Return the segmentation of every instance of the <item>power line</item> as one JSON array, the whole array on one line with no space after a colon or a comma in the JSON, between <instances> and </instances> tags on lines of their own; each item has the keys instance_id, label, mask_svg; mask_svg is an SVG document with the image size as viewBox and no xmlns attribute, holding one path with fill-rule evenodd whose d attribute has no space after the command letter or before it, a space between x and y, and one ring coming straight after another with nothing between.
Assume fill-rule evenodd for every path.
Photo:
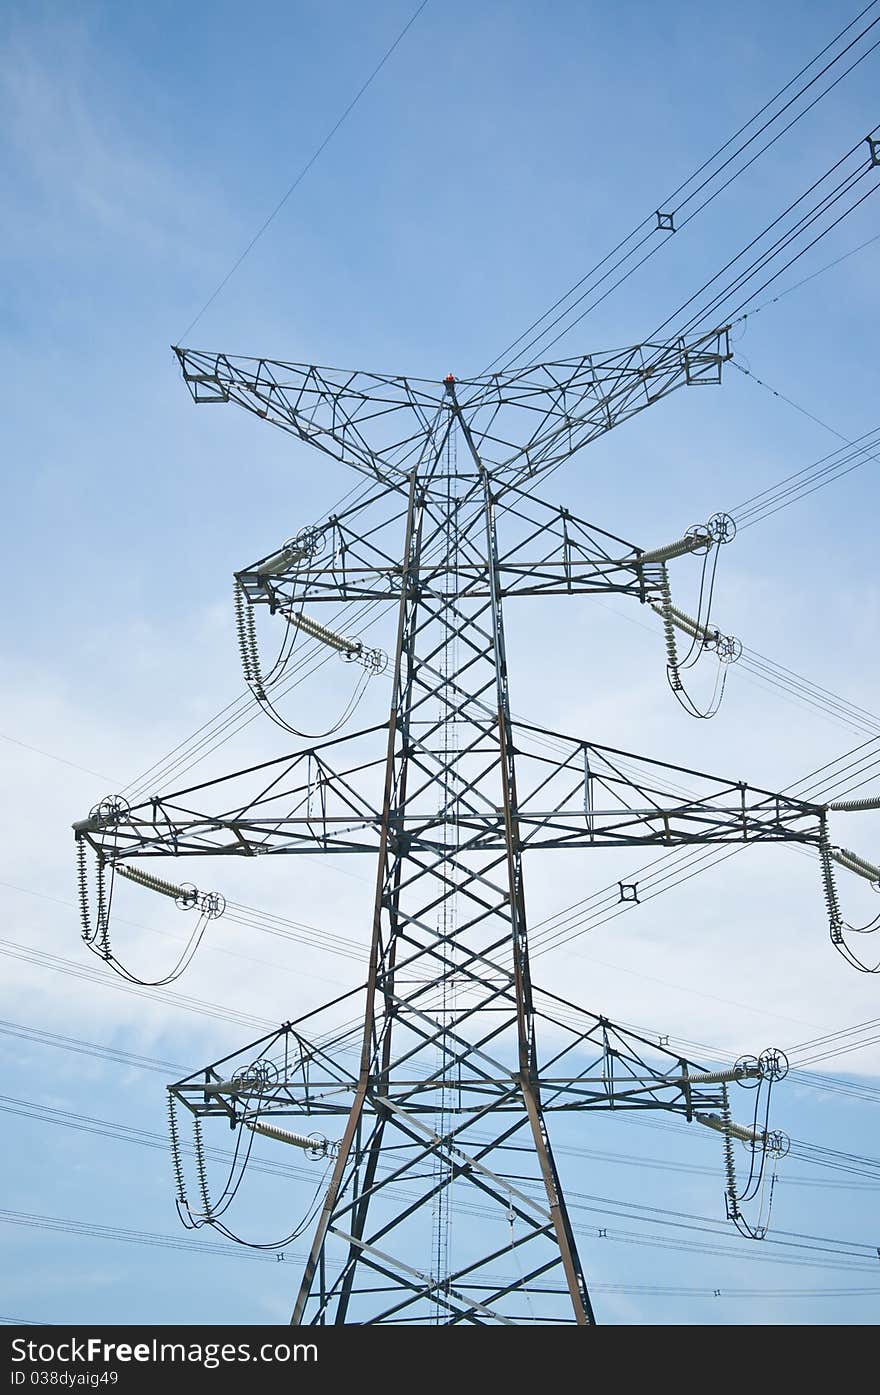
<instances>
[{"instance_id":1,"label":"power line","mask_svg":"<svg viewBox=\"0 0 880 1395\"><path fill-rule=\"evenodd\" d=\"M224 916L229 921L261 932L270 936L332 953L363 966L366 961L367 947L355 940L321 929L247 907L233 901L227 901ZM274 961L266 961L227 947L207 944L203 946L206 952L219 954L282 972L291 972L321 980L321 976L299 966L295 969ZM70 911L78 912L77 904L44 892L0 880L0 885L25 895L59 905ZM179 935L117 915L115 922L147 931L151 934L179 942L190 942L191 935Z\"/></svg>"},{"instance_id":2,"label":"power line","mask_svg":"<svg viewBox=\"0 0 880 1395\"><path fill-rule=\"evenodd\" d=\"M670 234L680 229L707 206L813 107L824 96L872 51L876 44L858 59L755 154L681 223L676 224L676 216L725 170L807 92L878 23L876 18L817 73L799 88L784 106L747 138L712 174L707 176L677 205L676 200L767 112L876 6L873 2L867 6L786 84L684 181L657 205L673 223ZM571 287L487 366L486 373L503 361L505 369L521 360L545 341L550 331L648 243L656 232L663 231L660 213L651 213ZM566 327L565 332L581 321L658 251L669 238L664 238L623 274ZM509 360L508 355L557 310L562 311ZM623 254L596 280L592 279L619 253ZM545 350L560 338L561 333L544 345ZM575 299L575 294L584 286L588 288Z\"/></svg>"},{"instance_id":3,"label":"power line","mask_svg":"<svg viewBox=\"0 0 880 1395\"><path fill-rule=\"evenodd\" d=\"M179 1077L185 1074L187 1068L183 1065L76 1038L28 1025L0 1019L0 1033L36 1043L108 1061L128 1068L133 1067L165 1075L169 1072Z\"/></svg>"},{"instance_id":4,"label":"power line","mask_svg":"<svg viewBox=\"0 0 880 1395\"><path fill-rule=\"evenodd\" d=\"M130 1227L115 1226L96 1222L2 1208L0 1212L0 1223L27 1229L41 1229L82 1237L133 1244L151 1248L169 1249L214 1257L219 1256L256 1259L273 1263L278 1262L275 1256L264 1252L219 1241L196 1240ZM648 1233L609 1227L606 1238L617 1243L635 1243L691 1254L698 1253L756 1263L772 1263L786 1266L819 1268L855 1272L874 1272L877 1264L869 1265L846 1253L829 1251L830 1258L766 1253L767 1240L759 1253L753 1247L746 1253L741 1249L699 1241L661 1238ZM300 1264L306 1259L304 1254L285 1251L284 1260ZM583 1234L596 1235L595 1230Z\"/></svg>"},{"instance_id":5,"label":"power line","mask_svg":"<svg viewBox=\"0 0 880 1395\"><path fill-rule=\"evenodd\" d=\"M696 292L689 297L652 332L652 339L670 326L680 314L697 301L782 224L783 229L763 252L759 253L685 320L677 328L677 333L685 334L711 317L721 315L732 321L770 284L836 227L842 220L876 191L877 184L828 224L756 289L749 291L744 300L733 306L729 304L806 233L819 223L867 177L871 177L876 167L869 154L856 159L865 143L878 132L875 127L864 140L860 140L756 235ZM785 222L807 199L835 177L839 180L786 227ZM849 164L853 165L838 179L839 172Z\"/></svg>"},{"instance_id":6,"label":"power line","mask_svg":"<svg viewBox=\"0 0 880 1395\"><path fill-rule=\"evenodd\" d=\"M168 1007L174 1007L236 1025L263 1031L277 1027L277 1022L216 1004L174 992L131 985L118 978L111 978L96 968L8 940L0 940L0 954L120 992L138 995Z\"/></svg>"},{"instance_id":7,"label":"power line","mask_svg":"<svg viewBox=\"0 0 880 1395\"><path fill-rule=\"evenodd\" d=\"M837 1041L846 1036L869 1029L880 1029L880 1018L878 1018L814 1038L795 1044L791 1049L792 1053L813 1049L819 1046L823 1046L832 1041Z\"/></svg>"},{"instance_id":8,"label":"power line","mask_svg":"<svg viewBox=\"0 0 880 1395\"><path fill-rule=\"evenodd\" d=\"M0 1095L0 1110L43 1123L60 1126L166 1152L169 1148L167 1135L145 1130L20 1098ZM558 1145L553 1151L560 1156L571 1156L590 1161L670 1173L677 1176L688 1175L718 1178L718 1168L666 1159L619 1153L593 1148ZM880 1185L880 1177L874 1182L842 1182L835 1180L785 1176L785 1186L801 1186L874 1192ZM314 1181L314 1170L267 1159L250 1159L248 1168L262 1173ZM68 1050L92 1055L122 1064L130 1062L116 1062L113 1050L82 1042L71 1046L50 1038L43 1044ZM227 1165L234 1160L235 1154L225 1149L207 1148L204 1156ZM816 1158L807 1159L829 1167L835 1165L833 1150L828 1150L832 1160L826 1162ZM27 1038L39 1041L42 1034L31 1028ZM195 1153L193 1148L180 1144L189 1154ZM144 1069L155 1070L155 1066L143 1065ZM176 1067L178 1073L183 1073L184 1067Z\"/></svg>"},{"instance_id":9,"label":"power line","mask_svg":"<svg viewBox=\"0 0 880 1395\"><path fill-rule=\"evenodd\" d=\"M225 1242L189 1239L182 1235L175 1236L127 1227L113 1226L96 1222L13 1210L0 1210L0 1224L32 1229L42 1229L87 1238L109 1240L152 1248L168 1249L213 1257L229 1257L259 1259L265 1262L277 1262L274 1256L247 1249ZM287 1258L299 1264L306 1257L301 1254L290 1254Z\"/></svg>"},{"instance_id":10,"label":"power line","mask_svg":"<svg viewBox=\"0 0 880 1395\"><path fill-rule=\"evenodd\" d=\"M732 850L713 848L694 851L688 849L656 859L644 867L625 875L621 880L639 885L639 902L621 902L617 881L533 927L531 938L532 950L539 955L567 943L589 930L606 923L633 909L634 905L647 901L681 884L708 867L717 865L742 851L742 846L734 846ZM856 752L871 748L857 763L848 761L853 752L847 752L835 761L804 777L785 792L800 791L800 796L811 795L809 782L817 773L824 772L823 791L837 783L830 771L842 765L849 773L847 784L851 785L854 772L864 765L872 767L876 741L870 741L855 748ZM652 870L658 866L664 869L658 873ZM594 908L583 914L588 905Z\"/></svg>"},{"instance_id":11,"label":"power line","mask_svg":"<svg viewBox=\"0 0 880 1395\"><path fill-rule=\"evenodd\" d=\"M532 942L538 953L554 948L607 921L631 907L629 902L610 915L601 913L618 901L619 891L616 883L603 892L595 893L585 902L577 903L544 921L537 922L532 931ZM230 906L231 917L241 923L285 938L300 939L296 931L313 929L318 941L330 950L362 958L363 952L356 942L339 937L328 936L326 931L302 926L279 917L270 916L233 902ZM662 891L671 889L695 873L691 869L685 877L677 877L675 865L670 868L670 862L702 870L704 866L725 860L730 853L721 855L712 849L696 856L689 851L671 858L660 858L648 866L663 865L663 873L652 878L650 890L643 890L642 899L651 899ZM601 900L593 911L585 916L582 907L596 902L597 896ZM629 875L645 885L644 869ZM202 1011L223 1012L215 1005L203 1005ZM59 900L44 893L29 892L50 900ZM67 961L69 973L78 967ZM107 982L103 976L93 977L94 981ZM845 758L840 757L832 766L840 764ZM267 919L273 922L272 927L265 924ZM826 782L829 769L825 766ZM315 943L311 938L306 943Z\"/></svg>"},{"instance_id":12,"label":"power line","mask_svg":"<svg viewBox=\"0 0 880 1395\"><path fill-rule=\"evenodd\" d=\"M838 477L837 470L846 473L874 457L868 454L880 445L880 427L874 427L843 447L792 473L776 483L765 488L727 511L735 520L739 529L762 520L776 510L775 506L779 499L785 498L820 479L830 475L832 480ZM843 434L835 431L839 437Z\"/></svg>"},{"instance_id":13,"label":"power line","mask_svg":"<svg viewBox=\"0 0 880 1395\"><path fill-rule=\"evenodd\" d=\"M127 816L123 800L76 823L85 940L110 962L108 864L154 855L362 852L380 835L368 982L361 1023L344 1023L320 1039L332 1084L312 1080L303 1047L296 1097L264 1099L291 1024L271 1034L243 1086L257 1106L240 1118L241 1074L206 1089L195 1072L171 1094L193 1112L202 1207L191 1211L178 1166L180 1216L235 1238L219 1219L237 1192L244 1169L212 1210L200 1153L200 1120L225 1104L227 1119L247 1125L262 1112L346 1119L292 1321L348 1321L393 1322L413 1301L440 1308L442 1271L422 1292L413 1286L408 1241L417 1250L437 1186L481 1179L480 1209L467 1185L461 1210L510 1224L510 1251L531 1240L546 1293L578 1324L594 1320L561 1187L555 1181L544 1112L644 1104L678 1111L680 1078L642 1061L644 1041L611 1024L624 1049L609 1045L609 1024L568 1004L539 1008L530 977L522 866L524 847L688 846L687 854L642 878L643 901L692 878L717 851L693 853L692 844L762 841L818 842L827 860L823 804L793 799L545 732L525 732L510 708L495 523L495 481L563 462L588 435L592 439L688 380L694 364L687 347L649 344L602 362L544 366L537 385L520 374L521 401L504 402L499 379L469 384L465 416L451 376L439 383L179 352L195 400L230 400L374 476L391 517L347 520L340 544L364 572L386 576L381 528L401 525L402 473L407 472L406 546L393 587L399 616L388 722L354 734L358 740L385 730L385 759L358 755L340 772L323 744L192 784ZM858 188L877 162L848 151L674 313L689 314L681 335L733 303L739 312L870 196ZM696 1254L745 1257L720 1243L722 1222L689 1212L573 1192L571 1208L667 1231L612 1229L613 1240ZM753 1261L876 1270L872 1244L784 1230L760 1248ZM724 1112L728 1213L742 1233L764 1234L765 1225L748 1226L738 1204L760 1198L764 1158L737 1192L726 1097L696 1064L667 1051L663 1062L691 1075L686 1110L718 1105ZM569 1034L551 1063L588 1046L607 1071L604 1096L582 1095L564 1078L547 1105L536 1087L539 1027ZM260 565L260 586L239 582L246 600L296 618L296 608L328 583L302 573L293 582L287 552ZM823 770L823 787L865 783L880 757L865 749ZM797 1143L798 1157L873 1181L872 1160ZM160 769L163 778L228 740L235 712ZM506 407L528 413L530 437L516 446L494 422ZM726 330L714 328L697 355L718 376L727 351ZM390 483L386 455L370 438L407 417ZM634 1055L648 1074L636 1101L612 1061ZM516 799L515 757L544 763L522 806ZM490 1303L518 1294L536 1321L529 1282L523 1269ZM379 1288L368 1240L394 1233L394 1256L384 1254ZM325 1248L343 1241L345 1275L324 1279ZM503 1254L476 1233L471 1275ZM442 453L458 432L468 455L452 487L452 452ZM192 808L220 789L234 806L219 813ZM475 563L476 588L452 570L452 552ZM446 1089L460 1092L454 1128L441 1121ZM461 1150L476 1122L492 1134L478 1140L477 1161ZM412 1206L396 1208L399 1184L419 1182ZM378 781L384 767L382 812L359 784ZM442 1315L452 1322L488 1310L447 1305ZM345 1062L361 1036L361 1085ZM674 785L698 779L717 792L691 796ZM93 858L96 918L89 916L87 858ZM320 814L312 807L312 760L319 766ZM552 942L571 937L571 917L549 930ZM465 918L437 919L450 902L466 906ZM291 655L283 643L271 676L284 674ZM446 565L429 557L440 536L448 545ZM589 799L594 786L610 795L611 811ZM787 678L788 692L830 702ZM304 757L309 765L305 785L291 776ZM756 1094L766 1130L768 1088ZM0 951L23 959L22 947L6 940ZM154 878L154 887L175 900L176 887ZM47 965L65 972L69 962L48 954ZM545 519L522 515L540 537ZM706 608L712 600L714 568L705 581ZM837 906L826 866L826 901ZM261 671L254 637L251 673ZM251 641L241 640L247 676ZM334 578L336 600L351 593ZM454 845L444 832L466 830Z\"/></svg>"},{"instance_id":14,"label":"power line","mask_svg":"<svg viewBox=\"0 0 880 1395\"><path fill-rule=\"evenodd\" d=\"M110 777L94 771L55 754L0 732L0 739L15 745L21 748L66 765L69 767L88 774L109 784L114 783Z\"/></svg>"},{"instance_id":15,"label":"power line","mask_svg":"<svg viewBox=\"0 0 880 1395\"><path fill-rule=\"evenodd\" d=\"M758 296L837 227L878 189L876 185L850 203L829 222L827 217L854 192L861 181L872 174L875 162L867 155L834 186L790 223L763 252L758 253L683 322L676 325L674 332L678 337L694 332L702 325L746 318L745 311ZM652 343L677 320L678 316L718 283L797 209L859 151L863 142L859 142L753 238L701 287L655 328L646 339ZM558 333L539 345L544 355L586 317L607 296L609 290L559 329ZM816 226L820 230L753 290L750 286ZM538 348L538 340L528 344L523 352ZM730 303L746 290L745 298L735 304ZM552 323L554 327L564 319L564 314ZM866 139L876 137L876 127Z\"/></svg>"},{"instance_id":16,"label":"power line","mask_svg":"<svg viewBox=\"0 0 880 1395\"><path fill-rule=\"evenodd\" d=\"M880 232L867 239L856 246L780 292L769 300L749 311L749 317L753 317L764 309L777 303L782 299L811 282L828 271L838 266L867 247L880 240Z\"/></svg>"},{"instance_id":17,"label":"power line","mask_svg":"<svg viewBox=\"0 0 880 1395\"><path fill-rule=\"evenodd\" d=\"M229 281L274 220L366 92L410 29L427 5L428 0L422 0L370 74L346 107L331 129L299 172L280 200L255 234L198 313L179 337L178 342L182 343Z\"/></svg>"},{"instance_id":18,"label":"power line","mask_svg":"<svg viewBox=\"0 0 880 1395\"><path fill-rule=\"evenodd\" d=\"M853 442L826 422L805 408L758 377L748 368L733 360L733 366L741 373L766 390L777 399L785 402L795 410L840 439L848 446L852 446Z\"/></svg>"}]
</instances>

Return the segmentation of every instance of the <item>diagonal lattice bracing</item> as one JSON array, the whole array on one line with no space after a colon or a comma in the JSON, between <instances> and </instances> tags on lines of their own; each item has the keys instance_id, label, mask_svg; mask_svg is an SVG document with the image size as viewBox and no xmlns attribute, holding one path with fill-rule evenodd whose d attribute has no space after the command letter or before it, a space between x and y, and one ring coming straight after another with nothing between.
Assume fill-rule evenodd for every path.
<instances>
[{"instance_id":1,"label":"diagonal lattice bracing","mask_svg":"<svg viewBox=\"0 0 880 1395\"><path fill-rule=\"evenodd\" d=\"M301 607L344 601L386 601L399 598L401 582L399 548L404 524L399 498L385 489L352 504L344 513L331 516L324 524L308 528L281 549L260 559L236 574L252 605L266 606L272 613L295 614ZM505 491L499 534L498 579L501 596L609 593L630 595L642 602L661 597L662 580L659 568L640 561L642 549L579 518L564 508L548 506L532 494L512 487ZM459 499L456 504L457 557L455 562L456 598L462 600L491 595L487 561L471 535L482 527L481 507ZM444 593L450 565L440 550L425 557L422 569L422 586ZM429 520L442 535L444 522L430 513Z\"/></svg>"},{"instance_id":2,"label":"diagonal lattice bracing","mask_svg":"<svg viewBox=\"0 0 880 1395\"><path fill-rule=\"evenodd\" d=\"M730 358L728 327L687 339L644 345L490 375L459 383L463 414L481 460L489 471L513 480L545 470L682 385L719 384L723 363ZM175 348L184 376L196 403L233 402L373 478L401 485L412 472L429 475L450 425L443 387L429 380L333 369Z\"/></svg>"},{"instance_id":3,"label":"diagonal lattice bracing","mask_svg":"<svg viewBox=\"0 0 880 1395\"><path fill-rule=\"evenodd\" d=\"M794 842L820 846L823 806L731 780L516 723L511 724L523 792L516 811L520 850L698 844ZM325 851L375 854L382 834L381 757L349 763L346 737L199 786L158 795L132 807L122 804L97 811L76 825L78 837L111 867L135 858L286 855ZM478 704L468 704L453 688L446 706L448 717L421 716L433 696L424 673L413 685L411 710L415 715L405 748L410 793L396 820L395 841L413 857L446 856L443 831L454 819L460 855L503 852L506 847L506 819L499 773L497 729ZM350 744L374 751L389 729L383 725L358 734ZM446 719L460 727L454 762L445 756L441 743ZM454 793L455 810L436 808L436 785L443 778ZM673 791L681 776L692 786L689 797ZM341 755L338 768L329 759Z\"/></svg>"},{"instance_id":4,"label":"diagonal lattice bracing","mask_svg":"<svg viewBox=\"0 0 880 1395\"><path fill-rule=\"evenodd\" d=\"M367 1305L373 1322L385 1322L406 1311L410 1321L436 1321L439 1301L445 1322L564 1321L572 1300L554 1230L546 1179L536 1167L529 1168L529 1112L523 1108L522 1082L504 1068L504 1032L496 1026L466 1039L426 1013L411 1012L402 1030L407 1038L418 1020L417 1041L400 1045L392 1070L397 1083L384 1093L367 1092L361 1111L362 1136L343 1167L338 1161L339 1187L321 1252L323 1279L304 1303L301 1321L361 1320ZM537 993L549 1048L535 1068L530 1101L540 1100L541 1128L552 1113L614 1108L670 1111L690 1119L723 1106L723 1072L714 1072L546 994ZM338 1061L347 1036L312 1045L289 1023L278 1032L173 1087L172 1095L197 1117L219 1116L234 1124L254 1115L312 1134L316 1151L340 1123L339 1086L356 1095L356 1078L340 1072ZM404 1257L425 1243L428 1206L447 1191L454 1217L478 1217L468 1244L456 1234L453 1266L441 1276L420 1271ZM425 1043L446 1041L443 1069L419 1076L415 1064ZM521 1262L514 1282L492 1283L493 1272L516 1251ZM757 1067L739 1066L726 1073L727 1079L754 1078ZM367 1186L358 1170L372 1155L379 1159ZM458 1081L441 1105L441 1083L458 1070ZM557 1176L548 1150L552 1198ZM514 993L504 992L512 1010Z\"/></svg>"},{"instance_id":5,"label":"diagonal lattice bracing","mask_svg":"<svg viewBox=\"0 0 880 1395\"><path fill-rule=\"evenodd\" d=\"M511 710L503 606L516 595L618 593L659 606L669 594L663 558L708 546L709 530L652 554L536 497L531 478L682 385L719 381L729 344L724 329L689 341L650 345L456 383L358 373L177 350L195 401L234 402L369 476L366 488L322 525L307 527L237 574L246 673L256 696L265 696L252 621L257 609L355 655L356 643L306 619L312 605L356 601L397 610L388 722L296 749L269 762L137 803L108 799L75 827L78 841L98 862L99 946L107 959L106 886L117 867L130 876L140 859L342 853L372 856L377 874L364 988L172 1086L172 1126L180 1205L191 1216L180 1163L175 1109L313 1149L332 1165L292 1316L295 1323L592 1324L594 1314L552 1147L553 1121L592 1110L668 1110L690 1119L727 1119L726 1081L762 1075L758 1065L715 1073L532 987L524 867L529 851L789 841L824 846L824 809L732 780L674 766L516 720ZM202 1172L201 1222L217 1222ZM83 871L85 934L90 932Z\"/></svg>"}]
</instances>

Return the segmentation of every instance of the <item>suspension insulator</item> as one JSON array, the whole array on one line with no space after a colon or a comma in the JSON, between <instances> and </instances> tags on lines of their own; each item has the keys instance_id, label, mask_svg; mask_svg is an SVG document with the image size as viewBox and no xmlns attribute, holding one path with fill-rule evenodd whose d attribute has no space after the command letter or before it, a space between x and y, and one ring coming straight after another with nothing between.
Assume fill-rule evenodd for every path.
<instances>
[{"instance_id":1,"label":"suspension insulator","mask_svg":"<svg viewBox=\"0 0 880 1395\"><path fill-rule=\"evenodd\" d=\"M203 1206L203 1212L206 1219L212 1219L213 1209L208 1188L207 1175L200 1118L196 1116L193 1123L194 1146L197 1173Z\"/></svg>"},{"instance_id":2,"label":"suspension insulator","mask_svg":"<svg viewBox=\"0 0 880 1395\"><path fill-rule=\"evenodd\" d=\"M98 851L95 881L95 920L93 925L90 912L86 858L86 845L79 835L76 842L78 898L83 940L90 944L97 944L100 953L106 959L110 959L109 924L109 907L106 896L105 861L103 854Z\"/></svg>"},{"instance_id":3,"label":"suspension insulator","mask_svg":"<svg viewBox=\"0 0 880 1395\"><path fill-rule=\"evenodd\" d=\"M77 838L76 845L78 897L83 940L91 939L91 923L88 896L88 886L86 860L86 846L81 838Z\"/></svg>"},{"instance_id":4,"label":"suspension insulator","mask_svg":"<svg viewBox=\"0 0 880 1395\"><path fill-rule=\"evenodd\" d=\"M729 1102L729 1095L726 1084L722 1086L722 1127L725 1169L727 1181L726 1198L726 1208L730 1219L737 1220L740 1214L736 1178L735 1162L730 1131L731 1124Z\"/></svg>"},{"instance_id":5,"label":"suspension insulator","mask_svg":"<svg viewBox=\"0 0 880 1395\"><path fill-rule=\"evenodd\" d=\"M665 562L662 566L661 579L661 611L663 622L667 654L667 665L670 684L675 691L683 691L683 684L679 672L675 628L672 616L672 607L668 573Z\"/></svg>"},{"instance_id":6,"label":"suspension insulator","mask_svg":"<svg viewBox=\"0 0 880 1395\"><path fill-rule=\"evenodd\" d=\"M237 637L245 680L258 699L265 698L252 605L249 598L237 576L234 581L234 605Z\"/></svg>"},{"instance_id":7,"label":"suspension insulator","mask_svg":"<svg viewBox=\"0 0 880 1395\"><path fill-rule=\"evenodd\" d=\"M831 940L835 945L843 944L843 929L844 923L838 899L833 866L833 855L828 839L826 818L821 819L819 847L820 861L823 884L823 889L828 916Z\"/></svg>"},{"instance_id":8,"label":"suspension insulator","mask_svg":"<svg viewBox=\"0 0 880 1395\"><path fill-rule=\"evenodd\" d=\"M109 906L106 898L105 865L103 855L99 852L96 873L96 916L97 938L100 951L104 958L109 960L111 956L109 928Z\"/></svg>"},{"instance_id":9,"label":"suspension insulator","mask_svg":"<svg viewBox=\"0 0 880 1395\"><path fill-rule=\"evenodd\" d=\"M173 1166L176 1184L176 1199L181 1205L186 1206L187 1200L181 1151L177 1126L176 1107L174 1097L169 1088L168 1097L168 1117L169 1135Z\"/></svg>"}]
</instances>

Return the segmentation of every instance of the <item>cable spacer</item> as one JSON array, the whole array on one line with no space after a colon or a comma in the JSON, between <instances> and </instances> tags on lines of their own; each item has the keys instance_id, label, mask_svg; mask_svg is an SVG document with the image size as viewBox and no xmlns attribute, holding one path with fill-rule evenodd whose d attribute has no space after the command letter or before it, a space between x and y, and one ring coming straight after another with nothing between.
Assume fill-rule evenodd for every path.
<instances>
[{"instance_id":1,"label":"cable spacer","mask_svg":"<svg viewBox=\"0 0 880 1395\"><path fill-rule=\"evenodd\" d=\"M262 1059L253 1062L236 1070L231 1078L235 1085L261 1089L275 1082L278 1077L278 1071L274 1063L268 1060Z\"/></svg>"},{"instance_id":2,"label":"cable spacer","mask_svg":"<svg viewBox=\"0 0 880 1395\"><path fill-rule=\"evenodd\" d=\"M737 526L735 520L730 514L723 512L717 512L708 521L707 527L714 541L719 544L725 544L733 540L737 532Z\"/></svg>"},{"instance_id":3,"label":"cable spacer","mask_svg":"<svg viewBox=\"0 0 880 1395\"><path fill-rule=\"evenodd\" d=\"M695 525L688 529L685 535L689 542L689 551L695 555L701 556L707 554L714 540L710 525Z\"/></svg>"},{"instance_id":4,"label":"cable spacer","mask_svg":"<svg viewBox=\"0 0 880 1395\"><path fill-rule=\"evenodd\" d=\"M746 1088L755 1088L760 1082L763 1073L759 1058L751 1055L744 1055L735 1062L734 1067L737 1077L737 1083Z\"/></svg>"},{"instance_id":5,"label":"cable spacer","mask_svg":"<svg viewBox=\"0 0 880 1395\"><path fill-rule=\"evenodd\" d=\"M729 664L737 662L741 658L743 651L742 641L733 636L723 636L719 635L714 645L716 656L722 664Z\"/></svg>"},{"instance_id":6,"label":"cable spacer","mask_svg":"<svg viewBox=\"0 0 880 1395\"><path fill-rule=\"evenodd\" d=\"M89 820L95 828L121 821L130 810L130 806L127 800L121 795L106 796L90 810Z\"/></svg>"},{"instance_id":7,"label":"cable spacer","mask_svg":"<svg viewBox=\"0 0 880 1395\"><path fill-rule=\"evenodd\" d=\"M198 888L194 884L187 882L179 884L178 890L178 894L175 899L175 903L178 908L182 910L187 910L192 909L198 904L200 896Z\"/></svg>"},{"instance_id":8,"label":"cable spacer","mask_svg":"<svg viewBox=\"0 0 880 1395\"><path fill-rule=\"evenodd\" d=\"M198 907L201 913L209 919L220 918L226 909L226 899L218 892L205 892L198 897Z\"/></svg>"},{"instance_id":9,"label":"cable spacer","mask_svg":"<svg viewBox=\"0 0 880 1395\"><path fill-rule=\"evenodd\" d=\"M763 1077L772 1080L782 1080L789 1072L789 1063L785 1054L778 1049L768 1048L761 1053L758 1061Z\"/></svg>"},{"instance_id":10,"label":"cable spacer","mask_svg":"<svg viewBox=\"0 0 880 1395\"><path fill-rule=\"evenodd\" d=\"M770 1158L780 1159L788 1155L791 1147L791 1139L783 1130L771 1130L764 1135L765 1151Z\"/></svg>"}]
</instances>

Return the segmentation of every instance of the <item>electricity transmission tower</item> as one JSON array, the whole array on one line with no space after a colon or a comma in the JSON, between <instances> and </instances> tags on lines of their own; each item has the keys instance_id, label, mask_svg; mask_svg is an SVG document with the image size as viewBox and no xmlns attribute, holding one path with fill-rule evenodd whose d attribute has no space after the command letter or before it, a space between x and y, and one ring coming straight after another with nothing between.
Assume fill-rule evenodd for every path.
<instances>
[{"instance_id":1,"label":"electricity transmission tower","mask_svg":"<svg viewBox=\"0 0 880 1395\"><path fill-rule=\"evenodd\" d=\"M524 869L530 854L627 847L796 842L819 849L834 932L835 910L825 807L522 723L512 714L503 611L520 596L625 595L652 606L664 617L672 687L679 680L675 630L734 658L734 644L671 606L667 562L678 555L713 551L728 535L724 516L651 553L541 500L535 488L541 475L680 386L718 384L730 353L726 328L708 334L459 381L433 382L175 350L195 402L235 403L364 475L367 485L350 505L236 575L239 633L248 684L269 707L272 676L262 673L253 616L263 606L290 627L376 670L385 658L307 612L342 602L394 605L398 616L386 723L331 737L246 770L134 804L110 797L77 826L85 937L110 964L109 902L115 873L167 893L208 917L223 910L220 897L156 878L143 865L150 858L326 854L369 855L377 866L368 975L357 1009L361 1017L359 1058L345 1057L351 1028L322 1030L319 1010L175 1084L170 1096L179 1203L204 1220L216 1219L199 1154L201 1205L189 1207L178 1141L178 1105L193 1113L199 1150L203 1117L312 1149L333 1161L293 1313L293 1323L593 1323L594 1314L551 1143L553 1117L594 1110L665 1110L715 1127L724 1135L728 1215L742 1220L730 1140L743 1137L759 1151L775 1146L768 1132L732 1124L726 1086L732 1081L767 1087L785 1068L775 1052L714 1071L542 990L531 979ZM450 1220L475 1207L490 1223L467 1222L449 1243ZM88 848L96 855L94 915L89 908ZM637 887L620 885L621 900L637 897Z\"/></svg>"}]
</instances>

